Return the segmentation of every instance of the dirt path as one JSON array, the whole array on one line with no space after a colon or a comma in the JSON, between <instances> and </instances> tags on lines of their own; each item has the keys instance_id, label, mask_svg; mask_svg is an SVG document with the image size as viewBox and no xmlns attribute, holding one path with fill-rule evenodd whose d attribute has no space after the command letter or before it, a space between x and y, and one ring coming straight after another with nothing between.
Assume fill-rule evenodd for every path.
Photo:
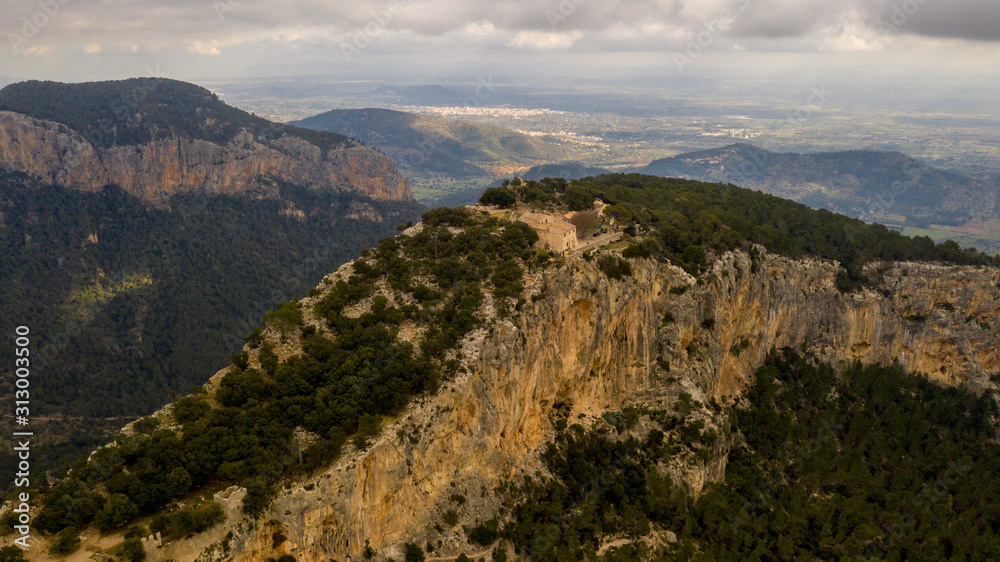
<instances>
[{"instance_id":1,"label":"dirt path","mask_svg":"<svg viewBox=\"0 0 1000 562\"><path fill-rule=\"evenodd\" d=\"M466 556L473 560L477 560L480 557L489 557L495 549L504 539L498 539L483 551L475 553L466 553ZM458 555L453 556L441 557L429 557L425 558L425 562L449 562L457 559Z\"/></svg>"}]
</instances>

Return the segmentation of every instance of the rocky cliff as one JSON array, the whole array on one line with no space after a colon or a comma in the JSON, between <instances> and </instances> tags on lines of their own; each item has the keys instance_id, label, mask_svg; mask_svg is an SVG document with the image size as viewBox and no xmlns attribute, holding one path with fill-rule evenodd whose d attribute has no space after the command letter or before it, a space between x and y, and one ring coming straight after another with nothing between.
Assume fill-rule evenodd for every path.
<instances>
[{"instance_id":1,"label":"rocky cliff","mask_svg":"<svg viewBox=\"0 0 1000 562\"><path fill-rule=\"evenodd\" d=\"M413 199L408 183L388 157L363 146L333 147L325 155L319 147L303 139L286 135L254 135L245 131L224 144L176 135L131 145L95 146L77 131L61 124L7 111L0 111L0 167L34 176L46 182L72 189L95 191L108 184L116 184L127 192L153 204L164 204L171 195L195 191L213 194L236 194L249 192L258 195L269 195L277 192L276 182L356 192L376 199L409 201Z\"/></svg>"},{"instance_id":2,"label":"rocky cliff","mask_svg":"<svg viewBox=\"0 0 1000 562\"><path fill-rule=\"evenodd\" d=\"M283 490L260 520L247 520L224 498L230 516L226 524L207 533L151 551L149 559L259 560L291 553L301 562L356 559L366 544L399 559L403 542L433 541L444 555L470 549L461 530L441 527L441 515L454 493L464 495L463 522L472 524L493 516L498 509L497 483L542 469L537 455L553 434L551 415L555 404L570 405L570 419L594 422L602 412L636 402L673 404L683 392L702 402L736 396L772 347L792 346L807 349L831 363L854 361L888 363L894 360L943 384L965 384L978 389L995 386L989 377L999 371L1000 269L904 263L871 267L869 273L880 281L874 289L844 295L834 287L837 264L816 260L796 260L766 254L756 259L742 252L725 254L700 281L674 266L647 260L634 260L632 277L610 282L591 262L575 257L526 279L530 295L522 310L510 319L495 318L466 338L461 354L467 371L390 422L378 440L365 451L347 450L335 466ZM696 495L707 482L724 477L726 450L723 446L711 460L670 467L675 479ZM328 277L320 289L347 272L343 269ZM296 341L288 341L281 354L294 353ZM237 490L228 492L225 498L239 498Z\"/></svg>"}]
</instances>

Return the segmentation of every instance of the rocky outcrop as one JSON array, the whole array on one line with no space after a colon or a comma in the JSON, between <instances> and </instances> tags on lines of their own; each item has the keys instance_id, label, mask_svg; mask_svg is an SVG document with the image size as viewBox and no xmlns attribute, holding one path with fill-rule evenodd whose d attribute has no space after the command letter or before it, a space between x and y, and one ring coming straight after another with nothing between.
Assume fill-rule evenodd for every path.
<instances>
[{"instance_id":1,"label":"rocky outcrop","mask_svg":"<svg viewBox=\"0 0 1000 562\"><path fill-rule=\"evenodd\" d=\"M108 184L116 184L127 192L153 204L162 204L172 195L194 191L221 194L253 193L266 195L277 193L276 181L317 188L355 191L376 199L403 201L413 200L408 183L388 157L363 146L332 148L325 155L317 146L296 137L286 136L275 139L257 138L244 131L225 145L176 135L144 144L95 148L79 133L63 125L7 111L0 111L0 167L34 176L46 182L72 189L95 191Z\"/></svg>"},{"instance_id":2,"label":"rocky outcrop","mask_svg":"<svg viewBox=\"0 0 1000 562\"><path fill-rule=\"evenodd\" d=\"M301 562L355 559L367 544L399 559L403 542L442 541L444 553L464 548L464 534L439 526L450 495L464 495L463 517L470 523L493 516L498 508L494 486L541 468L537 455L553 434L551 413L556 403L571 405L570 419L593 420L604 411L637 401L670 405L682 391L703 402L737 395L771 348L789 346L807 349L834 365L854 361L900 364L944 384L965 384L978 389L995 386L988 378L1000 369L998 324L1000 320L1000 269L901 263L885 267L877 289L844 295L835 288L837 264L816 260L795 260L766 254L755 261L743 252L725 254L699 282L677 267L648 260L633 261L633 276L611 282L592 264L577 257L526 280L531 297L514 319L496 319L469 336L462 353L468 372L410 408L366 452L348 451L334 467L282 491L258 523L234 523L228 556L247 561L292 554ZM692 494L725 475L725 447L707 463L670 471ZM183 541L157 551L156 556L170 557L173 548L185 548Z\"/></svg>"}]
</instances>

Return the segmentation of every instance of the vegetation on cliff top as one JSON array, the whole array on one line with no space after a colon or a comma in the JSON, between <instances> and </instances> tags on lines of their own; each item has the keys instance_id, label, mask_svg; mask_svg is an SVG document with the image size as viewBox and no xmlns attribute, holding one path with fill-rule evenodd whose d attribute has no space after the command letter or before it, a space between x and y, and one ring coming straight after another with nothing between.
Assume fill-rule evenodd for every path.
<instances>
[{"instance_id":1,"label":"vegetation on cliff top","mask_svg":"<svg viewBox=\"0 0 1000 562\"><path fill-rule=\"evenodd\" d=\"M12 84L0 89L0 111L11 111L63 124L79 133L96 147L105 147L141 144L175 135L208 141L225 145L244 129L259 139L274 140L286 135L302 139L319 147L325 155L331 148L357 146L357 142L343 135L275 123L225 104L210 90L185 82L161 78L136 78L124 80L73 84L34 80Z\"/></svg>"},{"instance_id":2,"label":"vegetation on cliff top","mask_svg":"<svg viewBox=\"0 0 1000 562\"><path fill-rule=\"evenodd\" d=\"M501 535L515 542L519 554L531 560L562 561L597 560L597 547L613 538L626 538L626 543L608 550L600 560L730 560L869 559L984 560L1000 557L1000 535L995 516L1000 508L1000 453L993 423L999 413L991 395L979 397L963 389L944 388L896 367L854 366L838 376L834 369L787 351L771 354L747 392L745 404L728 410L737 441L730 452L724 481L707 487L697 502L676 488L660 468L686 446L697 451L713 440L698 428L655 412L644 412L655 426L642 437L628 436L638 417L634 409L617 416L619 436L590 431L578 425L565 428L542 456L552 477L515 483L509 490L514 506L507 512ZM677 543L651 549L642 539L669 530L677 536Z\"/></svg>"},{"instance_id":3,"label":"vegetation on cliff top","mask_svg":"<svg viewBox=\"0 0 1000 562\"><path fill-rule=\"evenodd\" d=\"M846 268L841 286L849 288L863 282L862 264L873 261L937 261L959 264L1000 264L998 258L960 247L952 241L936 244L928 237L908 238L879 224L872 224L729 184L713 184L689 180L632 174L608 174L569 182L561 178L547 178L540 181L514 182L509 187L493 188L484 194L483 203L510 206L512 194L522 203L536 207L556 206L573 210L590 209L595 197L626 210L640 231L647 233L658 241L657 246L649 246L646 253L654 257L664 257L696 276L720 253L735 249L751 250L751 243L761 244L770 251L794 257L812 256L839 261Z\"/></svg>"},{"instance_id":4,"label":"vegetation on cliff top","mask_svg":"<svg viewBox=\"0 0 1000 562\"><path fill-rule=\"evenodd\" d=\"M487 297L501 316L521 304L523 270L539 262L532 246L538 237L529 227L461 210L440 209L426 213L422 231L385 240L353 262L349 277L320 286L312 311L300 310L301 303L283 304L270 317L272 333L301 332L301 353L279 360L266 333L255 331L247 341L255 353L238 353L214 396L196 393L179 400L173 408L174 427L163 427L155 417L139 421L132 436L120 435L113 446L96 451L89 462L80 462L63 481L43 492L43 506L34 521L37 528L48 533L100 523L104 527L119 527L138 515L155 513L173 500L209 483L237 483L249 489L243 506L250 513L260 513L266 507L275 485L284 478L334 461L350 434L357 448L367 447L367 439L378 432L380 416L399 413L415 395L435 392L440 377L451 377L459 367L456 346L463 336L482 322ZM325 322L324 331L302 321L308 311ZM403 324L420 334L410 340L398 337ZM297 451L302 446L304 463L299 464Z\"/></svg>"}]
</instances>

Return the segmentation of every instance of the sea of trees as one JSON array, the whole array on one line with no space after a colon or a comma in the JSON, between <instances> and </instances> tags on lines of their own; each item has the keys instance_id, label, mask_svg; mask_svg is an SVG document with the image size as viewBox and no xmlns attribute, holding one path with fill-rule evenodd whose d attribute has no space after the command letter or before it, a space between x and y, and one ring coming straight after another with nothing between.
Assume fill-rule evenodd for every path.
<instances>
[{"instance_id":1,"label":"sea of trees","mask_svg":"<svg viewBox=\"0 0 1000 562\"><path fill-rule=\"evenodd\" d=\"M81 419L58 426L31 452L51 470L72 456L86 452L107 439L105 417L142 416L168 403L174 394L182 396L225 363L244 338L278 302L306 294L321 277L389 232L392 224L416 217L415 205L365 201L384 214L387 223L342 219L356 196L283 186L280 201L245 197L182 195L170 200L171 209L151 208L115 187L89 193L40 185L19 174L0 175L0 325L29 325L37 375L32 384L32 416L60 415ZM308 214L301 220L282 212L290 203ZM0 354L11 356L11 339L0 339ZM6 378L0 393L10 394L10 378ZM8 469L12 459L4 456L0 469ZM127 420L119 419L110 424L117 429Z\"/></svg>"},{"instance_id":2,"label":"sea of trees","mask_svg":"<svg viewBox=\"0 0 1000 562\"><path fill-rule=\"evenodd\" d=\"M302 339L302 352L280 362L262 331L253 331L247 342L256 352L256 363L247 352L237 352L214 397L198 391L176 402L172 417L180 429L164 428L156 417L137 421L135 434L118 436L115 447L99 449L88 462L80 461L60 483L42 491L43 506L34 520L37 529L53 534L94 525L103 530L122 527L140 515L155 513L172 501L211 482L240 484L249 490L243 506L250 515L262 513L278 483L284 479L323 466L336 459L350 436L353 446L362 450L380 430L381 416L399 413L415 395L435 392L441 379L453 376L460 367L451 352L463 336L482 322L481 307L488 292L497 310L511 312L521 303L524 268L538 265L538 253L531 248L538 237L528 226L476 215L467 210L441 209L424 214L425 229L413 235L387 238L353 262L351 276L318 290L322 296L312 308L335 334L333 339L302 323L301 302L284 303L269 318L269 326L283 334L295 330ZM407 321L426 328L413 343L396 339L400 324ZM380 286L391 287L399 297L391 300L375 291ZM363 303L366 311L360 315L346 314L344 309ZM296 427L309 433L305 445Z\"/></svg>"},{"instance_id":3,"label":"sea of trees","mask_svg":"<svg viewBox=\"0 0 1000 562\"><path fill-rule=\"evenodd\" d=\"M596 548L609 537L630 537L630 543L608 551L601 560L988 560L1000 557L1000 447L996 439L997 406L991 395L978 396L962 388L945 388L894 367L852 365L840 371L787 349L772 353L758 371L742 405L726 409L732 443L725 480L707 487L697 501L678 490L659 467L671 456L707 449L715 439L700 428L654 411L626 411L610 418L616 429L609 434L562 422L560 434L543 456L552 477L514 482L507 491L516 502L501 533L517 545L518 553L534 560L596 560ZM665 548L651 550L642 539L656 530L673 532L679 540ZM659 425L641 437L633 437L629 430L643 414Z\"/></svg>"}]
</instances>

